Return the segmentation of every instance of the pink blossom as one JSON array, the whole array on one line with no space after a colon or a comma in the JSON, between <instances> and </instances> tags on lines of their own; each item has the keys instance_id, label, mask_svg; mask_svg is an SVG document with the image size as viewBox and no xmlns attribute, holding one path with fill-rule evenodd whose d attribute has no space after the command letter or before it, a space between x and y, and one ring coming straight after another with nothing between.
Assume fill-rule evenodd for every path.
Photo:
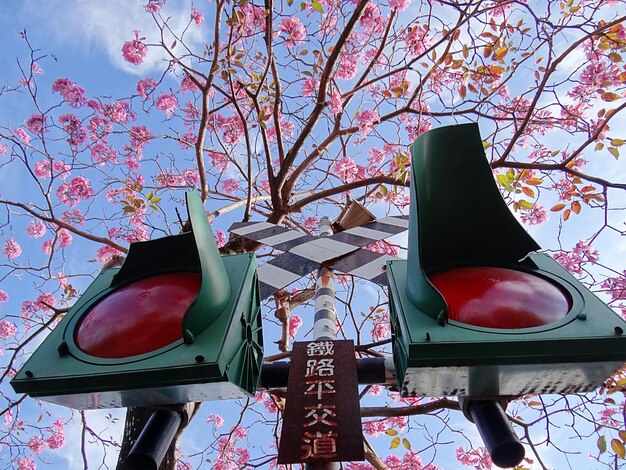
<instances>
[{"instance_id":1,"label":"pink blossom","mask_svg":"<svg viewBox=\"0 0 626 470\"><path fill-rule=\"evenodd\" d=\"M219 115L215 118L217 126L221 132L225 142L229 144L236 144L244 137L244 129L243 124L238 115L226 117Z\"/></svg>"},{"instance_id":2,"label":"pink blossom","mask_svg":"<svg viewBox=\"0 0 626 470\"><path fill-rule=\"evenodd\" d=\"M489 470L493 468L493 464L486 449L483 447L476 449L465 450L460 446L456 451L456 457L459 462L465 465L473 467L478 470Z\"/></svg>"},{"instance_id":3,"label":"pink blossom","mask_svg":"<svg viewBox=\"0 0 626 470\"><path fill-rule=\"evenodd\" d=\"M54 245L53 240L47 240L43 242L41 249L44 254L49 255L52 253L53 245Z\"/></svg>"},{"instance_id":4,"label":"pink blossom","mask_svg":"<svg viewBox=\"0 0 626 470\"><path fill-rule=\"evenodd\" d=\"M86 104L86 100L84 96L85 90L77 84L66 78L61 78L54 81L52 85L52 92L54 93L59 92L68 105L73 108L80 108Z\"/></svg>"},{"instance_id":5,"label":"pink blossom","mask_svg":"<svg viewBox=\"0 0 626 470\"><path fill-rule=\"evenodd\" d=\"M62 428L55 428L50 436L46 441L50 449L59 449L63 447L65 443L65 435Z\"/></svg>"},{"instance_id":6,"label":"pink blossom","mask_svg":"<svg viewBox=\"0 0 626 470\"><path fill-rule=\"evenodd\" d=\"M432 39L428 35L428 29L426 26L416 25L408 29L405 38L405 42L408 53L414 56L418 56L424 53L432 44ZM398 0L401 2L406 0Z\"/></svg>"},{"instance_id":7,"label":"pink blossom","mask_svg":"<svg viewBox=\"0 0 626 470\"><path fill-rule=\"evenodd\" d=\"M387 426L383 420L377 420L373 421L363 421L363 431L369 436L375 437L383 433L387 430Z\"/></svg>"},{"instance_id":8,"label":"pink blossom","mask_svg":"<svg viewBox=\"0 0 626 470\"><path fill-rule=\"evenodd\" d=\"M342 54L338 64L337 69L335 73L335 77L342 80L349 80L353 79L356 75L358 70L357 63L359 59L359 54L347 52Z\"/></svg>"},{"instance_id":9,"label":"pink blossom","mask_svg":"<svg viewBox=\"0 0 626 470\"><path fill-rule=\"evenodd\" d=\"M264 192L269 194L271 190L270 186L269 181L268 179L261 179L259 183L261 187Z\"/></svg>"},{"instance_id":10,"label":"pink blossom","mask_svg":"<svg viewBox=\"0 0 626 470\"><path fill-rule=\"evenodd\" d=\"M180 136L180 138L179 143L181 148L185 149L195 147L197 140L196 133L190 131Z\"/></svg>"},{"instance_id":11,"label":"pink blossom","mask_svg":"<svg viewBox=\"0 0 626 470\"><path fill-rule=\"evenodd\" d=\"M302 317L300 317L296 315L291 315L289 321L289 336L294 339L303 322L301 318Z\"/></svg>"},{"instance_id":12,"label":"pink blossom","mask_svg":"<svg viewBox=\"0 0 626 470\"><path fill-rule=\"evenodd\" d=\"M4 413L3 422L4 425L8 425L10 423L15 419L11 410L9 410Z\"/></svg>"},{"instance_id":13,"label":"pink blossom","mask_svg":"<svg viewBox=\"0 0 626 470\"><path fill-rule=\"evenodd\" d=\"M188 186L199 186L200 177L197 169L190 168L188 169L183 170L182 176L185 182Z\"/></svg>"},{"instance_id":14,"label":"pink blossom","mask_svg":"<svg viewBox=\"0 0 626 470\"><path fill-rule=\"evenodd\" d=\"M265 31L265 16L264 9L258 6L248 4L241 7L241 10L244 15L243 19L239 19L243 35L251 35L256 33Z\"/></svg>"},{"instance_id":15,"label":"pink blossom","mask_svg":"<svg viewBox=\"0 0 626 470\"><path fill-rule=\"evenodd\" d=\"M155 106L160 110L164 112L168 118L172 116L173 113L178 104L176 97L170 94L162 93L155 102Z\"/></svg>"},{"instance_id":16,"label":"pink blossom","mask_svg":"<svg viewBox=\"0 0 626 470\"><path fill-rule=\"evenodd\" d=\"M21 128L18 128L13 131L14 135L26 145L29 145L31 141L31 137Z\"/></svg>"},{"instance_id":17,"label":"pink blossom","mask_svg":"<svg viewBox=\"0 0 626 470\"><path fill-rule=\"evenodd\" d=\"M33 459L29 458L24 458L22 459L17 459L17 462L16 460L18 470L36 470L36 465Z\"/></svg>"},{"instance_id":18,"label":"pink blossom","mask_svg":"<svg viewBox=\"0 0 626 470\"><path fill-rule=\"evenodd\" d=\"M22 252L21 246L12 238L9 238L5 243L3 248L3 252L6 257L10 259L13 259L19 256Z\"/></svg>"},{"instance_id":19,"label":"pink blossom","mask_svg":"<svg viewBox=\"0 0 626 470\"><path fill-rule=\"evenodd\" d=\"M390 89L397 97L411 95L411 83L407 77L407 71L403 71L398 73L393 74L390 81Z\"/></svg>"},{"instance_id":20,"label":"pink blossom","mask_svg":"<svg viewBox=\"0 0 626 470\"><path fill-rule=\"evenodd\" d=\"M411 1L412 0L390 0L389 3L389 7L393 9L397 9L398 11L402 11L406 9L410 5Z\"/></svg>"},{"instance_id":21,"label":"pink blossom","mask_svg":"<svg viewBox=\"0 0 626 470\"><path fill-rule=\"evenodd\" d=\"M319 219L316 217L307 217L304 222L303 225L305 228L312 232L317 230L319 226Z\"/></svg>"},{"instance_id":22,"label":"pink blossom","mask_svg":"<svg viewBox=\"0 0 626 470\"><path fill-rule=\"evenodd\" d=\"M45 129L45 116L38 114L34 114L27 120L25 124L29 131L35 134L42 134Z\"/></svg>"},{"instance_id":23,"label":"pink blossom","mask_svg":"<svg viewBox=\"0 0 626 470\"><path fill-rule=\"evenodd\" d=\"M69 114L60 115L59 122L65 131L69 135L67 140L70 145L76 147L84 143L87 137L87 133L82 126L82 122L78 117L73 114Z\"/></svg>"},{"instance_id":24,"label":"pink blossom","mask_svg":"<svg viewBox=\"0 0 626 470\"><path fill-rule=\"evenodd\" d=\"M34 436L29 440L27 445L31 450L37 454L39 454L46 448L47 444L40 436Z\"/></svg>"},{"instance_id":25,"label":"pink blossom","mask_svg":"<svg viewBox=\"0 0 626 470\"><path fill-rule=\"evenodd\" d=\"M135 30L134 32L135 36L135 39L125 42L121 50L126 61L136 65L142 64L147 53L147 46L142 42L146 38L139 38L139 31Z\"/></svg>"},{"instance_id":26,"label":"pink blossom","mask_svg":"<svg viewBox=\"0 0 626 470\"><path fill-rule=\"evenodd\" d=\"M131 110L129 101L120 100L112 103L107 103L102 106L102 113L111 121L115 123L125 124L136 119L135 113Z\"/></svg>"},{"instance_id":27,"label":"pink blossom","mask_svg":"<svg viewBox=\"0 0 626 470\"><path fill-rule=\"evenodd\" d=\"M158 82L151 78L143 78L138 81L136 88L139 96L145 99L152 93L158 84Z\"/></svg>"},{"instance_id":28,"label":"pink blossom","mask_svg":"<svg viewBox=\"0 0 626 470\"><path fill-rule=\"evenodd\" d=\"M359 130L363 138L367 137L367 136L373 129L380 118L376 110L370 109L366 109L357 114L356 119Z\"/></svg>"},{"instance_id":29,"label":"pink blossom","mask_svg":"<svg viewBox=\"0 0 626 470\"><path fill-rule=\"evenodd\" d=\"M292 121L281 118L279 122L280 127L281 131L281 135L283 139L287 139L291 137L294 125ZM272 141L277 137L277 132L275 127L271 127L267 129L267 136L270 141Z\"/></svg>"},{"instance_id":30,"label":"pink blossom","mask_svg":"<svg viewBox=\"0 0 626 470\"><path fill-rule=\"evenodd\" d=\"M208 156L210 159L213 166L217 171L221 172L225 171L228 165L228 159L226 155L222 153L212 151L208 151Z\"/></svg>"},{"instance_id":31,"label":"pink blossom","mask_svg":"<svg viewBox=\"0 0 626 470\"><path fill-rule=\"evenodd\" d=\"M182 92L195 91L199 91L198 87L195 82L191 79L189 75L185 75L182 80L181 82L180 91Z\"/></svg>"},{"instance_id":32,"label":"pink blossom","mask_svg":"<svg viewBox=\"0 0 626 470\"><path fill-rule=\"evenodd\" d=\"M406 130L409 136L409 140L415 140L418 136L427 131L431 129L432 125L430 121L423 116L419 116L417 117L410 117L407 121Z\"/></svg>"},{"instance_id":33,"label":"pink blossom","mask_svg":"<svg viewBox=\"0 0 626 470\"><path fill-rule=\"evenodd\" d=\"M180 187L185 186L185 182L183 176L174 173L169 169L165 171L158 174L155 179L160 186L171 188Z\"/></svg>"},{"instance_id":34,"label":"pink blossom","mask_svg":"<svg viewBox=\"0 0 626 470\"><path fill-rule=\"evenodd\" d=\"M117 150L111 148L106 141L101 141L91 146L90 153L92 158L95 163L104 164L108 162L116 164L118 161L118 154Z\"/></svg>"},{"instance_id":35,"label":"pink blossom","mask_svg":"<svg viewBox=\"0 0 626 470\"><path fill-rule=\"evenodd\" d=\"M62 220L69 223L77 225L83 225L85 221L85 216L77 209L73 209L69 211L64 211L63 214Z\"/></svg>"},{"instance_id":36,"label":"pink blossom","mask_svg":"<svg viewBox=\"0 0 626 470\"><path fill-rule=\"evenodd\" d=\"M537 204L535 204L530 210L526 210L520 213L521 222L531 225L540 225L544 223L549 219L549 215L545 208Z\"/></svg>"},{"instance_id":37,"label":"pink blossom","mask_svg":"<svg viewBox=\"0 0 626 470\"><path fill-rule=\"evenodd\" d=\"M8 294L4 291L0 289L0 303L5 302L6 302L10 299L9 298Z\"/></svg>"},{"instance_id":38,"label":"pink blossom","mask_svg":"<svg viewBox=\"0 0 626 470\"><path fill-rule=\"evenodd\" d=\"M599 256L597 250L588 245L586 241L580 240L575 246L572 251L572 252L582 260L586 260L594 264L598 261Z\"/></svg>"},{"instance_id":39,"label":"pink blossom","mask_svg":"<svg viewBox=\"0 0 626 470\"><path fill-rule=\"evenodd\" d=\"M64 248L68 246L72 243L73 238L71 234L67 229L63 228L58 231L57 236L61 248Z\"/></svg>"},{"instance_id":40,"label":"pink blossom","mask_svg":"<svg viewBox=\"0 0 626 470\"><path fill-rule=\"evenodd\" d=\"M154 14L158 12L162 7L164 3L164 0L148 0L148 3L144 6L144 10L150 14Z\"/></svg>"},{"instance_id":41,"label":"pink blossom","mask_svg":"<svg viewBox=\"0 0 626 470\"><path fill-rule=\"evenodd\" d=\"M191 13L191 19L195 22L197 26L201 25L204 19L203 15L201 13L198 9L194 8L192 8Z\"/></svg>"},{"instance_id":42,"label":"pink blossom","mask_svg":"<svg viewBox=\"0 0 626 470\"><path fill-rule=\"evenodd\" d=\"M364 30L370 33L383 33L385 26L385 20L382 16L379 8L376 4L369 3L366 7L361 16L359 20L360 25L364 28Z\"/></svg>"},{"instance_id":43,"label":"pink blossom","mask_svg":"<svg viewBox=\"0 0 626 470\"><path fill-rule=\"evenodd\" d=\"M6 145L2 143L0 143L0 155L5 155L7 153L8 149Z\"/></svg>"},{"instance_id":44,"label":"pink blossom","mask_svg":"<svg viewBox=\"0 0 626 470\"><path fill-rule=\"evenodd\" d=\"M2 320L1 322L0 320L0 338L5 339L6 339L16 334L17 329L16 325L6 320Z\"/></svg>"},{"instance_id":45,"label":"pink blossom","mask_svg":"<svg viewBox=\"0 0 626 470\"><path fill-rule=\"evenodd\" d=\"M244 447L240 447L236 449L235 448L236 459L235 459L238 466L238 468L245 468L249 466L247 464L250 459L250 454L248 450Z\"/></svg>"},{"instance_id":46,"label":"pink blossom","mask_svg":"<svg viewBox=\"0 0 626 470\"><path fill-rule=\"evenodd\" d=\"M377 253L386 254L391 256L398 257L399 253L398 247L384 240L379 240L363 248Z\"/></svg>"},{"instance_id":47,"label":"pink blossom","mask_svg":"<svg viewBox=\"0 0 626 470\"><path fill-rule=\"evenodd\" d=\"M306 30L304 26L297 17L292 16L283 20L280 25L278 30L282 33L285 33L287 37L284 42L285 45L290 47L295 46L297 42L303 42L306 38Z\"/></svg>"},{"instance_id":48,"label":"pink blossom","mask_svg":"<svg viewBox=\"0 0 626 470\"><path fill-rule=\"evenodd\" d=\"M239 189L239 185L237 181L233 179L226 179L222 184L222 191L227 194L233 194Z\"/></svg>"},{"instance_id":49,"label":"pink blossom","mask_svg":"<svg viewBox=\"0 0 626 470\"><path fill-rule=\"evenodd\" d=\"M384 322L376 322L373 327L371 331L372 338L376 341L378 341L388 337L391 333L391 329L389 324Z\"/></svg>"},{"instance_id":50,"label":"pink blossom","mask_svg":"<svg viewBox=\"0 0 626 470\"><path fill-rule=\"evenodd\" d=\"M41 220L31 220L27 227L27 231L28 235L34 238L39 238L45 235L46 231L46 228L44 224Z\"/></svg>"},{"instance_id":51,"label":"pink blossom","mask_svg":"<svg viewBox=\"0 0 626 470\"><path fill-rule=\"evenodd\" d=\"M207 421L209 423L213 423L216 427L220 427L224 424L224 420L220 415L213 413L211 413L208 418Z\"/></svg>"},{"instance_id":52,"label":"pink blossom","mask_svg":"<svg viewBox=\"0 0 626 470\"><path fill-rule=\"evenodd\" d=\"M624 271L622 275L618 277L608 278L602 282L601 287L607 290L613 301L614 300L626 300L626 271Z\"/></svg>"},{"instance_id":53,"label":"pink blossom","mask_svg":"<svg viewBox=\"0 0 626 470\"><path fill-rule=\"evenodd\" d=\"M247 435L247 430L241 426L237 425L234 429L231 430L232 434L232 435L236 440L240 440L245 438Z\"/></svg>"},{"instance_id":54,"label":"pink blossom","mask_svg":"<svg viewBox=\"0 0 626 470\"><path fill-rule=\"evenodd\" d=\"M38 309L38 310L51 311L53 310L49 307L54 307L56 304L56 300L53 294L49 293L41 293L37 298L35 303Z\"/></svg>"},{"instance_id":55,"label":"pink blossom","mask_svg":"<svg viewBox=\"0 0 626 470\"><path fill-rule=\"evenodd\" d=\"M345 467L346 470L374 470L374 468L372 465L365 463L353 462L349 462Z\"/></svg>"},{"instance_id":56,"label":"pink blossom","mask_svg":"<svg viewBox=\"0 0 626 470\"><path fill-rule=\"evenodd\" d=\"M132 149L138 152L142 150L143 148L149 141L154 135L144 126L133 126L130 131L130 145Z\"/></svg>"},{"instance_id":57,"label":"pink blossom","mask_svg":"<svg viewBox=\"0 0 626 470\"><path fill-rule=\"evenodd\" d=\"M91 118L87 127L94 135L91 138L92 141L95 141L106 138L112 131L113 127L110 121L103 117L95 116ZM102 108L99 112L103 112Z\"/></svg>"},{"instance_id":58,"label":"pink blossom","mask_svg":"<svg viewBox=\"0 0 626 470\"><path fill-rule=\"evenodd\" d=\"M355 163L354 160L346 156L337 161L333 166L333 173L340 179L345 182L350 182L358 180L363 179L365 175L365 171L364 167Z\"/></svg>"},{"instance_id":59,"label":"pink blossom","mask_svg":"<svg viewBox=\"0 0 626 470\"><path fill-rule=\"evenodd\" d=\"M37 62L32 62L31 67L31 76L34 75L43 74L44 72ZM31 78L22 77L19 79L19 83L23 86L26 87L30 87L31 85Z\"/></svg>"},{"instance_id":60,"label":"pink blossom","mask_svg":"<svg viewBox=\"0 0 626 470\"><path fill-rule=\"evenodd\" d=\"M123 254L120 251L108 245L105 245L97 250L97 257L100 262L104 263L110 260L114 256L119 256Z\"/></svg>"},{"instance_id":61,"label":"pink blossom","mask_svg":"<svg viewBox=\"0 0 626 470\"><path fill-rule=\"evenodd\" d=\"M62 184L57 190L57 196L62 203L68 204L72 207L76 206L80 201L89 199L94 195L90 181L86 178L82 176L76 176L67 184Z\"/></svg>"},{"instance_id":62,"label":"pink blossom","mask_svg":"<svg viewBox=\"0 0 626 470\"><path fill-rule=\"evenodd\" d=\"M340 114L343 110L343 103L341 98L341 94L337 90L333 90L330 101L331 109L332 114L335 115Z\"/></svg>"},{"instance_id":63,"label":"pink blossom","mask_svg":"<svg viewBox=\"0 0 626 470\"><path fill-rule=\"evenodd\" d=\"M227 241L227 237L224 231L218 229L215 232L216 243L219 248L220 248L225 245Z\"/></svg>"},{"instance_id":64,"label":"pink blossom","mask_svg":"<svg viewBox=\"0 0 626 470\"><path fill-rule=\"evenodd\" d=\"M318 81L314 78L306 78L303 82L301 92L301 96L306 97L315 94L317 91L318 85Z\"/></svg>"}]
</instances>

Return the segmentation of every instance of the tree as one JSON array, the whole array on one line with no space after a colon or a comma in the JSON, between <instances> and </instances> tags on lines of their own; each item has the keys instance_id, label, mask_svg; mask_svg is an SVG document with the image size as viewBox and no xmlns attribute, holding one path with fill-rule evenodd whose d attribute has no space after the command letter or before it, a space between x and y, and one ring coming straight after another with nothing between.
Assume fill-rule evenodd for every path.
<instances>
[{"instance_id":1,"label":"tree","mask_svg":"<svg viewBox=\"0 0 626 470\"><path fill-rule=\"evenodd\" d=\"M541 224L552 255L626 316L626 276L615 241L623 232L624 171L620 157L626 76L622 54L626 49L623 2L617 0L540 2L522 0L444 1L431 0L260 2L215 0L180 11L160 0L149 0L145 7L147 31L127 31L127 40L118 42L119 54L139 72L147 61L159 64L136 82L136 87L104 86L98 95L69 75L50 76L69 59L22 31L23 46L0 96L14 113L0 122L0 164L6 182L0 190L3 260L0 264L3 356L2 435L9 466L25 469L44 464L65 443L64 431L78 426L85 469L99 463L88 459L89 448L113 455L120 451L120 437L90 426L90 413L63 413L14 394L6 384L19 364L71 305L103 263L119 262L131 242L181 232L186 224L182 214L184 189L198 187L224 254L256 250L259 244L225 234L230 221L264 220L311 232L322 215L336 217L350 199L368 204L380 214L407 210L410 142L431 127L478 120L496 180L515 214L532 230ZM617 466L624 463L624 375L621 371L595 393L578 396L526 396L515 401L508 410L529 451L527 464L547 469L546 447L572 460L583 445L596 465ZM431 468L454 449L459 462L478 468L491 468L483 448L464 434L456 400L447 398L408 400L373 386L366 391L362 412L366 437L385 436L368 448L368 463L376 468ZM230 431L219 430L223 417L200 409L195 420L215 439L201 450L180 448L179 468L198 467L206 458L227 468L269 465L276 453L267 441L255 456L245 449L245 418L276 433L284 399L279 390L271 390L244 404ZM342 332L355 340L363 357L390 354L387 296L382 289L365 306L356 301L365 284L342 277ZM283 290L263 306L264 318L279 348L267 347L268 361L285 358L292 338L306 338L300 324L310 324L311 279L305 279L296 289ZM378 456L374 448L401 445L404 455ZM400 246L380 242L369 249L397 254ZM604 245L607 261L601 264L597 247ZM129 424L141 419L139 412L129 412ZM174 447L166 468L175 468ZM276 253L260 251L261 260ZM133 75L111 71L127 80ZM350 463L352 469L371 467Z\"/></svg>"}]
</instances>

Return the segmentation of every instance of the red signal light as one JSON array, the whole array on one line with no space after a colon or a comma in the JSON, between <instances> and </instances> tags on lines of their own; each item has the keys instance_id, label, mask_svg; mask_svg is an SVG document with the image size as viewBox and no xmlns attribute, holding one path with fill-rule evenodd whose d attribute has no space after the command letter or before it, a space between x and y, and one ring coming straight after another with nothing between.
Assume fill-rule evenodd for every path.
<instances>
[{"instance_id":1,"label":"red signal light","mask_svg":"<svg viewBox=\"0 0 626 470\"><path fill-rule=\"evenodd\" d=\"M503 329L514 329L536 327L556 322L566 316L572 305L572 301L568 293L555 284L541 277L517 270L493 267L464 267L451 269L429 276L429 280L439 291L447 303L449 319L476 326Z\"/></svg>"},{"instance_id":2,"label":"red signal light","mask_svg":"<svg viewBox=\"0 0 626 470\"><path fill-rule=\"evenodd\" d=\"M75 342L82 351L94 357L107 358L123 358L150 352L168 345L182 338L182 319L200 289L201 279L200 274L181 272L148 277L129 284L115 291L96 304L84 317L75 332Z\"/></svg>"}]
</instances>

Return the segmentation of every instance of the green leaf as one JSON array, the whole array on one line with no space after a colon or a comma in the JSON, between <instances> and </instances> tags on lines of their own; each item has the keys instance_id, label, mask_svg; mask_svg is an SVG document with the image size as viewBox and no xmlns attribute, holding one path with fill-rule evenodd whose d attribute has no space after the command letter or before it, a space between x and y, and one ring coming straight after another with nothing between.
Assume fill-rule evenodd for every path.
<instances>
[{"instance_id":1,"label":"green leaf","mask_svg":"<svg viewBox=\"0 0 626 470\"><path fill-rule=\"evenodd\" d=\"M314 10L320 13L324 13L323 7L322 6L319 2L313 1L311 5Z\"/></svg>"},{"instance_id":2,"label":"green leaf","mask_svg":"<svg viewBox=\"0 0 626 470\"><path fill-rule=\"evenodd\" d=\"M616 455L623 459L626 457L626 449L621 441L617 439L612 439L611 444L611 446Z\"/></svg>"},{"instance_id":3,"label":"green leaf","mask_svg":"<svg viewBox=\"0 0 626 470\"><path fill-rule=\"evenodd\" d=\"M391 436L395 436L399 433L394 429L388 429L386 432L387 435Z\"/></svg>"},{"instance_id":4,"label":"green leaf","mask_svg":"<svg viewBox=\"0 0 626 470\"><path fill-rule=\"evenodd\" d=\"M508 187L509 185L509 179L506 174L498 174L497 177L497 181L503 186Z\"/></svg>"},{"instance_id":5,"label":"green leaf","mask_svg":"<svg viewBox=\"0 0 626 470\"><path fill-rule=\"evenodd\" d=\"M390 449L393 449L399 447L401 441L399 437L394 437L391 442L390 447Z\"/></svg>"},{"instance_id":6,"label":"green leaf","mask_svg":"<svg viewBox=\"0 0 626 470\"><path fill-rule=\"evenodd\" d=\"M534 204L523 199L522 199L517 202L519 202L519 206L524 209L529 210L533 209L534 205Z\"/></svg>"},{"instance_id":7,"label":"green leaf","mask_svg":"<svg viewBox=\"0 0 626 470\"><path fill-rule=\"evenodd\" d=\"M403 438L402 441L403 446L408 450L410 451L411 449L411 445L407 438Z\"/></svg>"},{"instance_id":8,"label":"green leaf","mask_svg":"<svg viewBox=\"0 0 626 470\"><path fill-rule=\"evenodd\" d=\"M617 160L619 157L619 150L615 147L609 147L608 149L609 153L615 157Z\"/></svg>"},{"instance_id":9,"label":"green leaf","mask_svg":"<svg viewBox=\"0 0 626 470\"><path fill-rule=\"evenodd\" d=\"M607 449L605 436L600 436L597 441L597 446L600 452L600 454L605 453Z\"/></svg>"}]
</instances>

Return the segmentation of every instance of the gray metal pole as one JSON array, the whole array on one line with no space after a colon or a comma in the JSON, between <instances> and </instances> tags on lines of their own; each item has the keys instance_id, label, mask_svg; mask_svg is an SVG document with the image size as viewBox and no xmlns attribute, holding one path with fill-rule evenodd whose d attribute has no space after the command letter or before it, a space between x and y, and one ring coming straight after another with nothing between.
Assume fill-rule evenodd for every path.
<instances>
[{"instance_id":1,"label":"gray metal pole","mask_svg":"<svg viewBox=\"0 0 626 470\"><path fill-rule=\"evenodd\" d=\"M318 271L317 275L315 297L315 311L313 333L313 340L332 340L336 339L337 333L337 317L335 303L335 298L334 275L333 270L321 265ZM306 464L305 468L308 470L339 470L339 462L329 462L327 463L314 463ZM319 237L327 237L333 234L333 231L330 219L325 216L320 220Z\"/></svg>"}]
</instances>

